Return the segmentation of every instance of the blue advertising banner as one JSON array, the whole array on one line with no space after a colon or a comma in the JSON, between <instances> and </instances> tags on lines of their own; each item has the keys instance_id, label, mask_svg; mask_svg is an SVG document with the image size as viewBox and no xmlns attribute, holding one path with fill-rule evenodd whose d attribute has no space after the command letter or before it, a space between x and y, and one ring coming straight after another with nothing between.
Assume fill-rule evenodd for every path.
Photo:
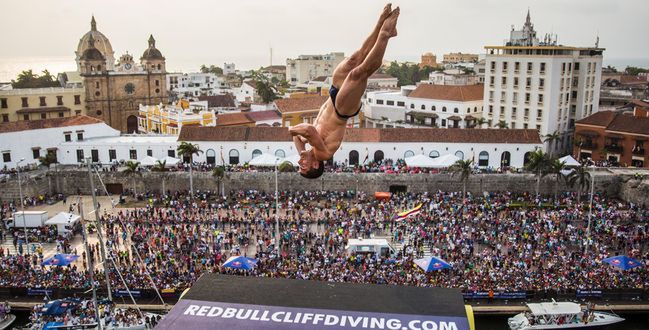
<instances>
[{"instance_id":1,"label":"blue advertising banner","mask_svg":"<svg viewBox=\"0 0 649 330\"><path fill-rule=\"evenodd\" d=\"M241 329L245 330L266 329L373 329L406 330L469 330L467 317L423 315L397 314L304 308L213 302L197 300L183 299L178 302L169 313L155 329Z\"/></svg>"},{"instance_id":2,"label":"blue advertising banner","mask_svg":"<svg viewBox=\"0 0 649 330\"><path fill-rule=\"evenodd\" d=\"M493 299L525 299L527 295L526 292L494 292ZM489 295L488 291L479 291L475 292L467 292L461 293L465 299L488 299Z\"/></svg>"},{"instance_id":3,"label":"blue advertising banner","mask_svg":"<svg viewBox=\"0 0 649 330\"><path fill-rule=\"evenodd\" d=\"M602 296L602 291L600 290L577 290L576 295L577 298L594 297L601 298Z\"/></svg>"},{"instance_id":4,"label":"blue advertising banner","mask_svg":"<svg viewBox=\"0 0 649 330\"><path fill-rule=\"evenodd\" d=\"M52 289L40 289L28 288L27 290L27 294L28 296L45 295L52 295L53 291Z\"/></svg>"},{"instance_id":5,"label":"blue advertising banner","mask_svg":"<svg viewBox=\"0 0 649 330\"><path fill-rule=\"evenodd\" d=\"M114 296L119 297L128 297L129 295L129 294L128 290L118 290L114 291ZM141 297L141 291L139 290L131 290L130 292L133 297L137 298Z\"/></svg>"}]
</instances>

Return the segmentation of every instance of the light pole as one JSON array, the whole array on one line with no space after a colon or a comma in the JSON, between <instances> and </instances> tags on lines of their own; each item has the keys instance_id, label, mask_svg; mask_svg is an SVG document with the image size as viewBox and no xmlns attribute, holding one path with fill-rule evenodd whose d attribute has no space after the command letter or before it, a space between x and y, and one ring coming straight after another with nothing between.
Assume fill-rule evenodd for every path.
<instances>
[{"instance_id":1,"label":"light pole","mask_svg":"<svg viewBox=\"0 0 649 330\"><path fill-rule=\"evenodd\" d=\"M588 218L587 231L587 237L586 241L584 255L588 250L589 246L591 237L591 227L592 209L593 205L594 189L594 178L595 166L591 166L592 170L590 174L591 181L590 188L590 202Z\"/></svg>"},{"instance_id":2,"label":"light pole","mask_svg":"<svg viewBox=\"0 0 649 330\"><path fill-rule=\"evenodd\" d=\"M22 214L23 223L25 238L25 243L27 251L27 254L30 254L29 248L29 244L28 233L26 225L26 218L25 213L23 196L22 191L21 175L20 168L20 164L26 159L22 158L17 162L17 173L18 177L19 193L20 202Z\"/></svg>"},{"instance_id":3,"label":"light pole","mask_svg":"<svg viewBox=\"0 0 649 330\"><path fill-rule=\"evenodd\" d=\"M278 198L278 163L279 159L280 158L276 157L275 162L275 221L275 237L276 245L278 256L279 258L280 248L280 238L279 229Z\"/></svg>"}]
</instances>

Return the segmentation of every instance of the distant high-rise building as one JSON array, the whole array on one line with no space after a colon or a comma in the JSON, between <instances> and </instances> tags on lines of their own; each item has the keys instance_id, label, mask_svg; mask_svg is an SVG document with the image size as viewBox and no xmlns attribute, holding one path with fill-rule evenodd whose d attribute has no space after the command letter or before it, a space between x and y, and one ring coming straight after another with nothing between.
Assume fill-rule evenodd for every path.
<instances>
[{"instance_id":1,"label":"distant high-rise building","mask_svg":"<svg viewBox=\"0 0 649 330\"><path fill-rule=\"evenodd\" d=\"M484 98L484 110L483 117L489 121L491 127L504 123L509 128L536 128L542 136L557 133L560 137L544 144L547 152L561 152L571 150L572 137L575 121L590 115L598 111L599 93L602 66L603 48L596 47L576 47L559 45L555 35L545 35L542 41L538 39L528 11L525 24L521 30L511 30L510 39L502 46L486 46Z\"/></svg>"},{"instance_id":2,"label":"distant high-rise building","mask_svg":"<svg viewBox=\"0 0 649 330\"><path fill-rule=\"evenodd\" d=\"M460 52L456 53L454 53L444 54L443 59L443 63L448 64L460 63L473 62L477 62L479 57L477 54L464 54Z\"/></svg>"},{"instance_id":3,"label":"distant high-rise building","mask_svg":"<svg viewBox=\"0 0 649 330\"><path fill-rule=\"evenodd\" d=\"M287 59L286 64L286 79L292 86L300 83L306 83L317 77L324 76L331 76L336 67L344 58L344 53L340 52L334 52L329 54L319 55L301 55L295 59Z\"/></svg>"}]
</instances>

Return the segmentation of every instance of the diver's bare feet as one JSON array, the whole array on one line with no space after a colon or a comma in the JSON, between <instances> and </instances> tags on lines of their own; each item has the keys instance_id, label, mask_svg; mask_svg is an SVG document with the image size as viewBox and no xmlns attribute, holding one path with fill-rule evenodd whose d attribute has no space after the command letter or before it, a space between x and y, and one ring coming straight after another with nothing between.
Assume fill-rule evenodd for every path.
<instances>
[{"instance_id":1,"label":"diver's bare feet","mask_svg":"<svg viewBox=\"0 0 649 330\"><path fill-rule=\"evenodd\" d=\"M391 7L391 3L388 3L384 8L381 14L379 19L379 23L382 24L390 15L392 11Z\"/></svg>"},{"instance_id":2,"label":"diver's bare feet","mask_svg":"<svg viewBox=\"0 0 649 330\"><path fill-rule=\"evenodd\" d=\"M389 17L385 20L381 29L381 34L385 35L388 37L393 37L397 36L397 31L396 26L399 14L400 14L400 8L398 7L392 11Z\"/></svg>"}]
</instances>

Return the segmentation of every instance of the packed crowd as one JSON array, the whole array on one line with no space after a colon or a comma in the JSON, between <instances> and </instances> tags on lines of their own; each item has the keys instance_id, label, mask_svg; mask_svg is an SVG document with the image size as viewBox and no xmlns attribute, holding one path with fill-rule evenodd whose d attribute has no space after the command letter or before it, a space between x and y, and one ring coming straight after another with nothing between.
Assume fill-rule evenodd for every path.
<instances>
[{"instance_id":1,"label":"packed crowd","mask_svg":"<svg viewBox=\"0 0 649 330\"><path fill-rule=\"evenodd\" d=\"M551 290L627 288L643 288L649 284L649 273L646 262L649 258L649 210L601 196L595 197L592 219L592 238L585 254L588 211L587 204L577 204L573 195L565 194L556 200L536 200L528 195L496 194L485 196L469 196L465 201L459 194L443 192L394 196L389 200L377 200L370 196L348 192L282 192L280 198L280 255L275 254L274 223L274 195L256 191L234 192L224 198L212 192L199 192L193 200L185 193L178 192L165 195L142 195L147 206L135 209L118 209L102 215L108 251L130 288L149 288L153 279L159 289L183 289L189 286L204 272L243 273L221 267L228 256L241 254L258 259L257 268L244 274L249 275L331 281L455 287L465 290ZM65 288L90 286L85 267L88 257L82 252L83 267L41 267L39 256L4 255L0 265L0 286L61 287ZM386 237L402 249L392 256L375 258L364 255L350 255L346 250L347 239L359 237ZM424 273L412 261L424 255L436 255L452 264L452 270ZM618 254L625 254L643 261L645 266L624 272L602 263L601 259ZM421 214L397 222L393 215L418 203L423 203ZM124 288L117 273L111 272L111 283L118 288ZM90 258L95 262L100 259L98 246L91 246ZM97 272L98 281L103 281L103 272Z\"/></svg>"}]
</instances>

